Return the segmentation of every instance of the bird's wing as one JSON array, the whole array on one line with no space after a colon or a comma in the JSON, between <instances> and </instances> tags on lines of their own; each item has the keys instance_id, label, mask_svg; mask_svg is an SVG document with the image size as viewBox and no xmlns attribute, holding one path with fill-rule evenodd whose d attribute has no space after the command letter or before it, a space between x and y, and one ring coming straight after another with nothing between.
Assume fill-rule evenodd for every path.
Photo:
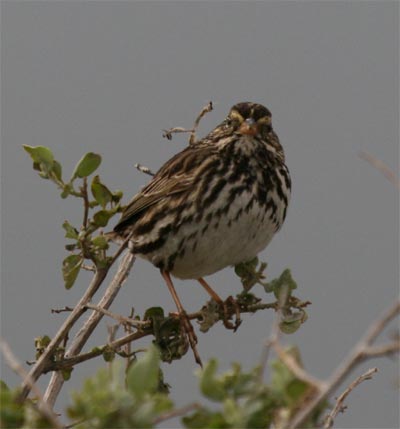
<instances>
[{"instance_id":1,"label":"bird's wing","mask_svg":"<svg viewBox=\"0 0 400 429\"><path fill-rule=\"evenodd\" d=\"M156 174L149 184L142 189L142 191L135 195L125 208L119 221L114 230L118 232L138 214L147 208L172 195L184 192L190 188L194 182L202 163L207 162L212 154L209 149L188 147L169 160Z\"/></svg>"}]
</instances>

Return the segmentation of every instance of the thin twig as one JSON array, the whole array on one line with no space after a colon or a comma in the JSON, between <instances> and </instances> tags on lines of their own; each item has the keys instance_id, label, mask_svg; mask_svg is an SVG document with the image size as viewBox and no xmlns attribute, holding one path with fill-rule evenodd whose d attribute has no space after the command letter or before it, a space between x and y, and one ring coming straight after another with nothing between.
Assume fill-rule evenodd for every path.
<instances>
[{"instance_id":1,"label":"thin twig","mask_svg":"<svg viewBox=\"0 0 400 429\"><path fill-rule=\"evenodd\" d=\"M201 120L205 115L207 113L212 111L213 109L213 105L211 101L207 104L207 105L203 107L201 111L197 117L192 128L191 129L187 129L180 127L175 127L165 130L163 130L163 137L168 139L169 140L173 139L172 138L172 134L177 133L190 133L189 140L189 144L191 144L195 143L196 139L196 135L195 134Z\"/></svg>"},{"instance_id":2,"label":"thin twig","mask_svg":"<svg viewBox=\"0 0 400 429\"><path fill-rule=\"evenodd\" d=\"M326 418L324 425L324 429L327 429L332 427L337 414L343 410L343 404L348 395L361 383L366 380L370 380L375 373L379 371L376 367L370 369L353 381L346 389L336 400L335 406Z\"/></svg>"},{"instance_id":3,"label":"thin twig","mask_svg":"<svg viewBox=\"0 0 400 429\"><path fill-rule=\"evenodd\" d=\"M82 225L85 230L87 229L88 218L89 212L89 201L87 187L87 177L83 177L83 185L80 190L81 190L82 197L84 201L84 212L83 221Z\"/></svg>"},{"instance_id":4,"label":"thin twig","mask_svg":"<svg viewBox=\"0 0 400 429\"><path fill-rule=\"evenodd\" d=\"M305 371L298 363L295 358L284 350L279 341L275 341L271 344L274 350L280 359L284 362L287 367L298 379L303 381L307 384L312 386L318 390L322 390L325 386L325 382L318 379Z\"/></svg>"},{"instance_id":5,"label":"thin twig","mask_svg":"<svg viewBox=\"0 0 400 429\"><path fill-rule=\"evenodd\" d=\"M153 176L155 175L155 173L151 171L151 169L138 163L137 163L133 165L135 166L134 167L141 172L148 175Z\"/></svg>"},{"instance_id":6,"label":"thin twig","mask_svg":"<svg viewBox=\"0 0 400 429\"><path fill-rule=\"evenodd\" d=\"M55 309L51 309L51 313L55 314L59 314L63 312L69 312L73 311L73 308L68 306L63 307L65 308Z\"/></svg>"},{"instance_id":7,"label":"thin twig","mask_svg":"<svg viewBox=\"0 0 400 429\"><path fill-rule=\"evenodd\" d=\"M392 354L398 353L400 349L400 341L396 341L390 342L390 343L378 346L371 346L366 348L363 353L363 356L368 358L385 356L389 356Z\"/></svg>"},{"instance_id":8,"label":"thin twig","mask_svg":"<svg viewBox=\"0 0 400 429\"><path fill-rule=\"evenodd\" d=\"M358 154L359 157L367 162L382 173L388 181L389 181L395 186L400 189L400 182L393 171L383 162L377 158L370 154L364 151L360 151Z\"/></svg>"},{"instance_id":9,"label":"thin twig","mask_svg":"<svg viewBox=\"0 0 400 429\"><path fill-rule=\"evenodd\" d=\"M86 306L88 308L99 312L110 317L115 320L124 325L126 324L139 328L144 328L150 326L151 323L148 321L141 321L126 317L113 313L108 310L104 308L102 308L93 304L88 303Z\"/></svg>"},{"instance_id":10,"label":"thin twig","mask_svg":"<svg viewBox=\"0 0 400 429\"><path fill-rule=\"evenodd\" d=\"M204 106L200 113L196 119L190 136L189 139L189 144L191 144L195 143L196 139L196 131L199 125L201 120L205 115L213 110L213 105L211 101L205 106Z\"/></svg>"},{"instance_id":11,"label":"thin twig","mask_svg":"<svg viewBox=\"0 0 400 429\"><path fill-rule=\"evenodd\" d=\"M143 331L133 333L129 334L118 339L109 344L106 344L99 347L96 347L89 352L84 353L71 357L64 358L63 360L51 363L46 367L46 372L52 371L56 371L70 368L76 365L92 359L102 355L105 348L108 347L117 350L124 345L132 342L151 334Z\"/></svg>"},{"instance_id":12,"label":"thin twig","mask_svg":"<svg viewBox=\"0 0 400 429\"><path fill-rule=\"evenodd\" d=\"M293 429L301 427L313 411L321 402L327 398L329 394L337 388L343 380L354 367L362 361L373 356L364 353L372 343L388 324L394 318L400 314L400 301L397 301L391 306L377 319L371 324L364 335L361 339L350 352L340 365L329 378L325 385L316 396L315 396L301 409L295 414L287 426L287 429Z\"/></svg>"},{"instance_id":13,"label":"thin twig","mask_svg":"<svg viewBox=\"0 0 400 429\"><path fill-rule=\"evenodd\" d=\"M96 271L96 267L92 265L83 264L82 263L81 268L87 271L94 272Z\"/></svg>"},{"instance_id":14,"label":"thin twig","mask_svg":"<svg viewBox=\"0 0 400 429\"><path fill-rule=\"evenodd\" d=\"M24 380L24 384L28 385L30 389L34 392L38 402L38 406L37 410L51 423L54 428L58 429L63 427L55 414L45 401L43 400L43 396L40 390L32 378L19 362L9 346L4 340L0 340L0 348L6 362L11 369Z\"/></svg>"}]
</instances>

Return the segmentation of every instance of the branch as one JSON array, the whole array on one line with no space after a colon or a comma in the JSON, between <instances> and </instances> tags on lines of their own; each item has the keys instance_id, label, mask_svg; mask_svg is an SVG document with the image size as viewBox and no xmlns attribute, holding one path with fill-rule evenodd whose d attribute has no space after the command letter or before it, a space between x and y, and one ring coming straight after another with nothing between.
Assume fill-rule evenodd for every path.
<instances>
[{"instance_id":1,"label":"branch","mask_svg":"<svg viewBox=\"0 0 400 429\"><path fill-rule=\"evenodd\" d=\"M43 396L40 390L37 386L32 378L18 361L9 346L4 340L0 340L0 348L5 360L8 365L13 371L19 375L24 382L35 394L37 399L38 405L37 411L41 413L43 417L51 423L53 427L57 429L61 429L62 426L57 417L50 407L46 403L43 399Z\"/></svg>"},{"instance_id":2,"label":"branch","mask_svg":"<svg viewBox=\"0 0 400 429\"><path fill-rule=\"evenodd\" d=\"M54 371L65 369L68 369L78 364L102 355L105 348L108 347L114 350L117 350L124 345L144 337L151 333L142 331L129 334L114 341L108 344L103 345L95 348L89 352L74 356L63 359L63 360L52 363L46 368L45 372Z\"/></svg>"},{"instance_id":3,"label":"branch","mask_svg":"<svg viewBox=\"0 0 400 429\"><path fill-rule=\"evenodd\" d=\"M41 354L36 363L29 372L29 379L36 382L46 367L51 361L51 359L60 343L61 343L77 320L86 310L86 305L92 298L106 277L109 267L103 269L99 269L95 274L87 290L73 310L69 315L59 330L49 344L44 352ZM31 389L30 384L25 381L22 383L22 388L20 396L21 401L25 400Z\"/></svg>"},{"instance_id":4,"label":"branch","mask_svg":"<svg viewBox=\"0 0 400 429\"><path fill-rule=\"evenodd\" d=\"M98 307L107 309L114 300L122 285L128 275L131 268L135 260L134 256L131 252L127 252L120 264L116 273L98 304ZM64 355L67 357L73 357L79 353L102 318L103 314L97 311L94 311L75 336L70 346ZM52 374L52 376L44 396L44 400L49 404L53 406L64 382L62 374L58 372ZM85 302L85 309L88 303L89 302ZM123 244L119 250L125 245Z\"/></svg>"},{"instance_id":5,"label":"branch","mask_svg":"<svg viewBox=\"0 0 400 429\"><path fill-rule=\"evenodd\" d=\"M150 321L142 321L127 317L126 317L113 313L106 309L92 304L88 304L85 306L89 309L91 309L99 312L110 317L118 322L123 325L129 325L140 329L141 328L149 327L150 325Z\"/></svg>"},{"instance_id":6,"label":"branch","mask_svg":"<svg viewBox=\"0 0 400 429\"><path fill-rule=\"evenodd\" d=\"M112 342L96 347L89 352L71 357L67 357L61 360L54 362L50 362L46 367L43 372L44 373L70 368L78 364L102 355L105 348L108 347L117 350L124 345L132 343L132 342L147 336L154 335L152 329L147 329L145 330L138 330L138 331L124 336ZM239 309L241 313L251 313L268 308L275 308L276 303L259 303L257 304L250 305L246 308ZM98 306L89 304L87 307L93 309L109 316L117 320L121 317L129 323L130 318L124 318L118 315L115 315L107 310L102 309ZM188 320L197 320L203 316L201 310L196 312L188 314ZM150 327L147 321L142 321L142 325L139 329ZM136 324L141 321L133 320ZM170 318L175 318L175 315L171 315ZM223 316L218 320L222 320Z\"/></svg>"},{"instance_id":7,"label":"branch","mask_svg":"<svg viewBox=\"0 0 400 429\"><path fill-rule=\"evenodd\" d=\"M207 113L213 110L213 105L211 101L205 106L204 106L196 119L192 128L191 129L187 129L180 127L175 127L165 130L163 130L163 137L167 138L169 140L173 139L172 138L172 134L175 133L190 133L189 141L189 145L195 143L196 139L196 135L195 134L201 120L205 115Z\"/></svg>"},{"instance_id":8,"label":"branch","mask_svg":"<svg viewBox=\"0 0 400 429\"><path fill-rule=\"evenodd\" d=\"M137 163L133 165L135 166L134 167L141 172L148 175L153 176L155 175L155 173L151 171L151 169L138 163Z\"/></svg>"},{"instance_id":9,"label":"branch","mask_svg":"<svg viewBox=\"0 0 400 429\"><path fill-rule=\"evenodd\" d=\"M324 429L328 429L332 427L335 419L338 413L343 411L344 407L343 404L346 398L351 392L353 390L361 383L366 380L371 380L374 373L378 372L377 367L370 369L353 381L341 395L337 398L335 406L326 418L324 425Z\"/></svg>"},{"instance_id":10,"label":"branch","mask_svg":"<svg viewBox=\"0 0 400 429\"><path fill-rule=\"evenodd\" d=\"M360 151L358 155L362 159L366 161L371 165L382 173L388 181L389 181L396 187L400 189L400 182L393 171L384 163L380 160L372 155L366 152L362 151Z\"/></svg>"},{"instance_id":11,"label":"branch","mask_svg":"<svg viewBox=\"0 0 400 429\"><path fill-rule=\"evenodd\" d=\"M289 429L293 429L301 427L313 411L322 401L326 399L331 392L335 390L354 367L362 361L375 355L366 353L369 349L372 343L388 324L393 319L400 313L400 301L398 301L384 312L382 316L372 323L360 341L355 346L344 360L341 365L337 368L317 395L292 418L287 427ZM393 353L392 349L389 353Z\"/></svg>"}]
</instances>

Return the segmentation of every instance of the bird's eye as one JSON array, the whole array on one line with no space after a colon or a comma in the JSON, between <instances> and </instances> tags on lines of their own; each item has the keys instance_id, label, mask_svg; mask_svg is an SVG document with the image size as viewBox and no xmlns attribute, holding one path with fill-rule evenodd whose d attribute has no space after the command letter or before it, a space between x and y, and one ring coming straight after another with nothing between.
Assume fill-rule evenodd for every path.
<instances>
[{"instance_id":1,"label":"bird's eye","mask_svg":"<svg viewBox=\"0 0 400 429\"><path fill-rule=\"evenodd\" d=\"M226 120L226 125L230 127L237 125L237 121L238 122L236 119L229 117Z\"/></svg>"}]
</instances>

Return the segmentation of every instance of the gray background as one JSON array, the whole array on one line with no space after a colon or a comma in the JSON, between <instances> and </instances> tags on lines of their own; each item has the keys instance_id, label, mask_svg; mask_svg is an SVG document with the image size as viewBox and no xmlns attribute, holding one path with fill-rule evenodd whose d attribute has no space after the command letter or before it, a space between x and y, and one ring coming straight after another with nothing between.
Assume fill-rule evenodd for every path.
<instances>
[{"instance_id":1,"label":"gray background","mask_svg":"<svg viewBox=\"0 0 400 429\"><path fill-rule=\"evenodd\" d=\"M101 178L112 188L125 190L125 201L149 180L134 169L136 161L155 169L186 145L182 135L170 142L161 138L161 129L173 126L190 126L201 107L212 99L216 109L203 120L199 134L204 134L222 120L233 103L248 100L264 103L272 112L274 126L285 149L293 181L293 197L285 226L260 258L268 261L270 279L289 266L299 285L298 296L312 301L307 324L287 341L300 345L306 367L318 377L326 377L339 363L374 318L398 296L398 197L395 189L378 172L356 156L359 150L369 151L398 172L398 2L216 2L2 2L2 333L21 360L34 359L33 337L55 333L66 315L50 315L50 308L74 305L90 278L82 274L72 291L64 291L60 271L61 260L65 257L62 223L66 218L77 225L81 219L80 202L60 199L54 185L39 178L21 144L50 146L69 175L76 161L89 150L102 154ZM357 372L377 364L381 372L351 394L348 411L337 418L337 427L398 427L396 360L383 359L366 363ZM218 326L206 335L199 334L199 349L203 360L216 356L225 370L232 361L241 361L246 369L256 363L271 326L273 312L247 316L235 335ZM127 314L133 305L139 313L151 306L162 305L168 312L175 308L158 272L146 262L139 260L111 310ZM173 386L172 395L178 406L198 397L193 357L189 354L180 362L164 366L166 380ZM175 282L188 311L199 309L207 298L196 282ZM239 283L232 269L226 269L208 279L222 297L239 292ZM100 359L77 368L65 390L76 387L102 363ZM92 344L102 344L107 336L104 322L96 333ZM1 376L13 385L19 380L5 367ZM60 411L67 398L65 391L59 403ZM176 420L163 425L177 426Z\"/></svg>"}]
</instances>

